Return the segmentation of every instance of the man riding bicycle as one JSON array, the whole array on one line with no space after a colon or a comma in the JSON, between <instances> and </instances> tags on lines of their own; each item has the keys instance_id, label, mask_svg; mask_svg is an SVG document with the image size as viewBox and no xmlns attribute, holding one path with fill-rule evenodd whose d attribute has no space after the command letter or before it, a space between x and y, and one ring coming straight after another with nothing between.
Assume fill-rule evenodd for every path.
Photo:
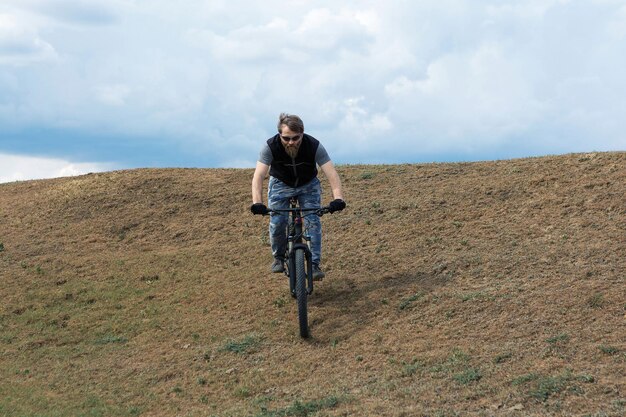
<instances>
[{"instance_id":1,"label":"man riding bicycle","mask_svg":"<svg viewBox=\"0 0 626 417\"><path fill-rule=\"evenodd\" d=\"M330 212L339 211L345 209L340 178L327 152L318 140L304 132L303 122L298 116L281 113L277 125L278 133L267 140L260 153L252 181L252 203L251 210L253 214L267 214L268 208L263 204L262 193L263 181L269 170L270 178L268 188L268 204L271 209L283 209L288 207L290 198L296 197L301 208L315 208L321 206L321 185L317 176L319 167L329 180L334 200L329 204ZM286 228L289 216L276 214L271 217L269 227L271 247L274 261L271 267L272 272L279 273L284 272L285 255L287 247L287 237ZM305 222L311 236L312 272L313 280L321 280L326 274L320 269L322 232L320 218L315 215L305 216Z\"/></svg>"}]
</instances>

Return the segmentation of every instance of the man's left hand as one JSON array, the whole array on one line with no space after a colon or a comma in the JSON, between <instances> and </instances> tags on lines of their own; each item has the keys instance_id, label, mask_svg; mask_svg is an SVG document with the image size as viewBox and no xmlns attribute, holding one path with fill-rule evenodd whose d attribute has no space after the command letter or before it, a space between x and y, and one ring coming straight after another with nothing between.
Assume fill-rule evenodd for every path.
<instances>
[{"instance_id":1,"label":"man's left hand","mask_svg":"<svg viewBox=\"0 0 626 417\"><path fill-rule=\"evenodd\" d=\"M340 199L336 199L332 201L331 201L329 205L329 212L332 213L343 210L346 206L346 204L344 200Z\"/></svg>"}]
</instances>

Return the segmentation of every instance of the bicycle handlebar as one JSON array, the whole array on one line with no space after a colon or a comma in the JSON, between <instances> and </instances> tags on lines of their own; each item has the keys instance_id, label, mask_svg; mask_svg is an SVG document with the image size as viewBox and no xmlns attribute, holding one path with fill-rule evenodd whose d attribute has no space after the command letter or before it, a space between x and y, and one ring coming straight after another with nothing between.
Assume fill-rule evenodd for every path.
<instances>
[{"instance_id":1,"label":"bicycle handlebar","mask_svg":"<svg viewBox=\"0 0 626 417\"><path fill-rule=\"evenodd\" d=\"M325 207L309 208L300 208L298 207L294 208L278 209L274 209L268 208L267 214L277 214L281 213L300 212L315 212L310 214L315 214L321 217L323 214L330 213L330 206Z\"/></svg>"}]
</instances>

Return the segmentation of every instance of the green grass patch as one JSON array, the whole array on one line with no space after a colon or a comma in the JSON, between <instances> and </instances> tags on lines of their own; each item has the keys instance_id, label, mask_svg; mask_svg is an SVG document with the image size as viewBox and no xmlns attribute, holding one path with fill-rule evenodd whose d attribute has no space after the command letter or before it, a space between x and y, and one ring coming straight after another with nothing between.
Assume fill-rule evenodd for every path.
<instances>
[{"instance_id":1,"label":"green grass patch","mask_svg":"<svg viewBox=\"0 0 626 417\"><path fill-rule=\"evenodd\" d=\"M399 310L404 310L412 307L414 303L422 297L423 297L424 293L418 292L402 300L398 306Z\"/></svg>"},{"instance_id":2,"label":"green grass patch","mask_svg":"<svg viewBox=\"0 0 626 417\"><path fill-rule=\"evenodd\" d=\"M604 296L600 293L596 293L587 299L587 304L590 308L599 309L597 308L602 308L605 304Z\"/></svg>"},{"instance_id":3,"label":"green grass patch","mask_svg":"<svg viewBox=\"0 0 626 417\"><path fill-rule=\"evenodd\" d=\"M441 237L437 236L431 236L433 237L429 237L426 239L426 243L430 246L432 245L441 243L443 240Z\"/></svg>"},{"instance_id":4,"label":"green grass patch","mask_svg":"<svg viewBox=\"0 0 626 417\"><path fill-rule=\"evenodd\" d=\"M599 346L599 348L602 353L609 355L614 355L618 353L619 353L619 349L612 346L603 345Z\"/></svg>"},{"instance_id":5,"label":"green grass patch","mask_svg":"<svg viewBox=\"0 0 626 417\"><path fill-rule=\"evenodd\" d=\"M334 395L323 399L303 402L299 400L294 401L291 405L285 408L272 411L262 407L260 413L255 416L257 417L286 417L290 416L301 417L306 417L317 413L326 409L331 409L340 404L340 399Z\"/></svg>"},{"instance_id":6,"label":"green grass patch","mask_svg":"<svg viewBox=\"0 0 626 417\"><path fill-rule=\"evenodd\" d=\"M568 335L564 333L549 338L545 340L548 343L553 345L562 342L567 342L569 339L569 335Z\"/></svg>"},{"instance_id":7,"label":"green grass patch","mask_svg":"<svg viewBox=\"0 0 626 417\"><path fill-rule=\"evenodd\" d=\"M99 345L112 344L124 344L128 342L128 339L122 336L109 335L105 335L95 340L95 344Z\"/></svg>"},{"instance_id":8,"label":"green grass patch","mask_svg":"<svg viewBox=\"0 0 626 417\"><path fill-rule=\"evenodd\" d=\"M622 413L623 416L623 412L626 411L626 398L622 398L624 399L619 399L612 402L612 405L613 409L617 411Z\"/></svg>"},{"instance_id":9,"label":"green grass patch","mask_svg":"<svg viewBox=\"0 0 626 417\"><path fill-rule=\"evenodd\" d=\"M539 375L535 373L530 373L525 375L518 377L511 381L511 384L515 386L523 385L527 383L535 380L539 378Z\"/></svg>"},{"instance_id":10,"label":"green grass patch","mask_svg":"<svg viewBox=\"0 0 626 417\"><path fill-rule=\"evenodd\" d=\"M449 357L448 362L449 363L454 365L457 364L465 364L469 361L470 357L470 356L461 350L459 349L454 349Z\"/></svg>"},{"instance_id":11,"label":"green grass patch","mask_svg":"<svg viewBox=\"0 0 626 417\"><path fill-rule=\"evenodd\" d=\"M46 394L39 392L34 393L31 391L20 391L19 389L11 394L4 393L6 395L0 396L0 416L23 417L32 417L36 416L55 417L75 416L80 417L104 417L139 416L142 412L141 407L125 405L121 406L109 404L106 400L93 395L86 395L81 399L72 401L68 403L59 399L49 398Z\"/></svg>"},{"instance_id":12,"label":"green grass patch","mask_svg":"<svg viewBox=\"0 0 626 417\"><path fill-rule=\"evenodd\" d=\"M414 375L417 371L423 368L424 368L424 364L416 359L414 359L409 363L403 362L402 365L402 377L406 377Z\"/></svg>"},{"instance_id":13,"label":"green grass patch","mask_svg":"<svg viewBox=\"0 0 626 417\"><path fill-rule=\"evenodd\" d=\"M271 395L261 395L256 397L255 397L252 403L259 407L263 410L267 410L267 405L271 402L275 400L275 397Z\"/></svg>"},{"instance_id":14,"label":"green grass patch","mask_svg":"<svg viewBox=\"0 0 626 417\"><path fill-rule=\"evenodd\" d=\"M247 398L251 396L250 390L246 387L239 387L235 389L234 394L236 397L241 398Z\"/></svg>"},{"instance_id":15,"label":"green grass patch","mask_svg":"<svg viewBox=\"0 0 626 417\"><path fill-rule=\"evenodd\" d=\"M561 392L566 388L569 378L566 374L563 376L555 376L541 377L536 380L534 386L528 391L529 396L539 401L544 402L551 396Z\"/></svg>"},{"instance_id":16,"label":"green grass patch","mask_svg":"<svg viewBox=\"0 0 626 417\"><path fill-rule=\"evenodd\" d=\"M566 391L572 393L581 393L582 390L578 383L595 383L595 377L585 374L574 376L570 370L566 370L564 373L554 376L547 376L534 373L523 375L511 381L512 386L525 387L527 396L541 402L545 402L551 397Z\"/></svg>"},{"instance_id":17,"label":"green grass patch","mask_svg":"<svg viewBox=\"0 0 626 417\"><path fill-rule=\"evenodd\" d=\"M223 351L232 352L237 354L241 354L248 353L258 348L262 340L262 337L256 334L251 334L246 336L239 340L230 340L226 342L224 346L219 350Z\"/></svg>"},{"instance_id":18,"label":"green grass patch","mask_svg":"<svg viewBox=\"0 0 626 417\"><path fill-rule=\"evenodd\" d=\"M365 180L373 179L375 176L375 174L373 172L368 171L361 173L360 178L360 179Z\"/></svg>"},{"instance_id":19,"label":"green grass patch","mask_svg":"<svg viewBox=\"0 0 626 417\"><path fill-rule=\"evenodd\" d=\"M497 355L494 359L494 363L499 364L505 362L509 359L512 358L512 353L508 352Z\"/></svg>"},{"instance_id":20,"label":"green grass patch","mask_svg":"<svg viewBox=\"0 0 626 417\"><path fill-rule=\"evenodd\" d=\"M584 375L579 375L576 379L581 382L586 383L593 383L596 381L594 376L586 374L582 374Z\"/></svg>"},{"instance_id":21,"label":"green grass patch","mask_svg":"<svg viewBox=\"0 0 626 417\"><path fill-rule=\"evenodd\" d=\"M273 301L274 306L280 309L280 308L284 307L287 303L286 299L284 297L280 297Z\"/></svg>"},{"instance_id":22,"label":"green grass patch","mask_svg":"<svg viewBox=\"0 0 626 417\"><path fill-rule=\"evenodd\" d=\"M453 379L457 382L461 384L466 385L472 382L478 381L482 378L482 374L479 368L469 368L455 375L454 375Z\"/></svg>"},{"instance_id":23,"label":"green grass patch","mask_svg":"<svg viewBox=\"0 0 626 417\"><path fill-rule=\"evenodd\" d=\"M459 384L466 385L480 380L483 376L481 369L477 367L470 366L470 356L466 353L459 349L454 349L444 362L435 365L430 368L430 371L434 374L439 374L443 376L450 377Z\"/></svg>"}]
</instances>

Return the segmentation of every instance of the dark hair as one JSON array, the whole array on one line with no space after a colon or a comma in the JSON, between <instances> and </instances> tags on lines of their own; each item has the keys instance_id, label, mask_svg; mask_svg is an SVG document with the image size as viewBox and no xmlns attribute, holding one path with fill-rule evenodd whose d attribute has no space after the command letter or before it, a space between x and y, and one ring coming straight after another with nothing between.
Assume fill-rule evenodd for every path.
<instances>
[{"instance_id":1,"label":"dark hair","mask_svg":"<svg viewBox=\"0 0 626 417\"><path fill-rule=\"evenodd\" d=\"M280 113L277 128L279 133L282 133L281 128L282 125L285 125L293 132L301 134L304 133L304 126L303 122L300 117L296 115L292 115L285 113Z\"/></svg>"}]
</instances>

